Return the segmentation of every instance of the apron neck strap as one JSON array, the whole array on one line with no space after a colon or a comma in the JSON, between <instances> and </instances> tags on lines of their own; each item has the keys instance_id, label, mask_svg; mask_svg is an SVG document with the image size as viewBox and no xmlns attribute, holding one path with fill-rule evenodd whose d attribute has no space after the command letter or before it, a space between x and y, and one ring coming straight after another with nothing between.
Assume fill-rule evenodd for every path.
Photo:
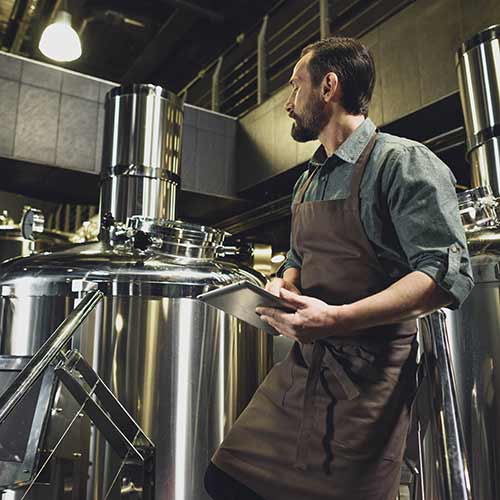
<instances>
[{"instance_id":1,"label":"apron neck strap","mask_svg":"<svg viewBox=\"0 0 500 500\"><path fill-rule=\"evenodd\" d=\"M355 165L351 183L351 198L354 203L358 204L361 181L367 165L370 156L372 152L378 136L378 129L372 135L369 141L359 157Z\"/></svg>"},{"instance_id":2,"label":"apron neck strap","mask_svg":"<svg viewBox=\"0 0 500 500\"><path fill-rule=\"evenodd\" d=\"M305 195L306 192L311 183L313 178L317 172L318 172L321 167L321 165L317 165L312 171L310 171L308 176L306 180L305 180L297 193L296 198L296 203L303 203Z\"/></svg>"},{"instance_id":3,"label":"apron neck strap","mask_svg":"<svg viewBox=\"0 0 500 500\"><path fill-rule=\"evenodd\" d=\"M376 130L371 137L368 143L362 152L355 165L351 185L351 198L356 201L359 197L359 193L362 176L363 176L368 160L373 149L378 135L378 130ZM311 183L314 177L321 167L321 165L317 165L309 174L307 178L299 189L296 196L296 203L303 203L305 194Z\"/></svg>"}]
</instances>

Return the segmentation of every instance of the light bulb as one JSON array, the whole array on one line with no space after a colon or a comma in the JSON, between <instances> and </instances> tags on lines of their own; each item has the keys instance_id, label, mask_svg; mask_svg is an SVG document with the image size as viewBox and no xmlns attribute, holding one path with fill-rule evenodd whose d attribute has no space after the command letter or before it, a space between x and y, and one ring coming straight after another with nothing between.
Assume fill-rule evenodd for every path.
<instances>
[{"instance_id":1,"label":"light bulb","mask_svg":"<svg viewBox=\"0 0 500 500\"><path fill-rule=\"evenodd\" d=\"M56 16L54 22L46 27L42 34L39 44L40 51L47 57L56 61L65 62L76 60L81 56L82 50L79 37L75 30L71 27L71 15L65 11L59 11Z\"/></svg>"},{"instance_id":2,"label":"light bulb","mask_svg":"<svg viewBox=\"0 0 500 500\"><path fill-rule=\"evenodd\" d=\"M275 264L277 264L283 262L285 259L286 258L284 254L276 254L271 258L271 262Z\"/></svg>"}]
</instances>

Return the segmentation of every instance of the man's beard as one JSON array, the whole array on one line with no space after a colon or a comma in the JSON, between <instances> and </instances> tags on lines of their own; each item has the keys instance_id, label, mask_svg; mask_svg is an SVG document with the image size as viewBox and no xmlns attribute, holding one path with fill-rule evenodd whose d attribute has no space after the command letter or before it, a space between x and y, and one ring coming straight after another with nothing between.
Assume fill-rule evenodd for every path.
<instances>
[{"instance_id":1,"label":"man's beard","mask_svg":"<svg viewBox=\"0 0 500 500\"><path fill-rule=\"evenodd\" d=\"M294 114L292 116L295 120L292 126L291 134L294 140L298 142L306 142L318 139L319 134L329 121L329 117L326 106L317 93L314 93L311 97L307 105L302 117L300 117Z\"/></svg>"}]
</instances>

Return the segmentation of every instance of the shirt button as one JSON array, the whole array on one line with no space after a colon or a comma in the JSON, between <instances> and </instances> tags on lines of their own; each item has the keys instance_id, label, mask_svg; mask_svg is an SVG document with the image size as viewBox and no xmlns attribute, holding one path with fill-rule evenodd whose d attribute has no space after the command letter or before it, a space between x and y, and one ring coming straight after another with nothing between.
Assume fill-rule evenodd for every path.
<instances>
[{"instance_id":1,"label":"shirt button","mask_svg":"<svg viewBox=\"0 0 500 500\"><path fill-rule=\"evenodd\" d=\"M457 253L459 250L458 246L454 244L455 245L450 246L452 247L450 248L453 253Z\"/></svg>"}]
</instances>

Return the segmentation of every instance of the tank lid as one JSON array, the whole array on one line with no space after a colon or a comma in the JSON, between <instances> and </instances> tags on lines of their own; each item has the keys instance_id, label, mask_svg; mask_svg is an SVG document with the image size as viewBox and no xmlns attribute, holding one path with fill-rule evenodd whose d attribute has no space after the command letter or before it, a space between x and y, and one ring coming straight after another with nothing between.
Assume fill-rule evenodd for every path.
<instances>
[{"instance_id":1,"label":"tank lid","mask_svg":"<svg viewBox=\"0 0 500 500\"><path fill-rule=\"evenodd\" d=\"M170 255L200 258L213 258L219 249L223 246L224 240L230 234L225 231L200 225L178 221L146 219L142 217L133 217L129 219L129 225L135 232L136 246L141 246L139 235L143 234L146 238L144 246L152 246Z\"/></svg>"},{"instance_id":2,"label":"tank lid","mask_svg":"<svg viewBox=\"0 0 500 500\"><path fill-rule=\"evenodd\" d=\"M500 38L500 24L496 24L498 25L493 25L477 33L470 38L461 45L457 51L457 59L461 57L463 54L480 45Z\"/></svg>"}]
</instances>

